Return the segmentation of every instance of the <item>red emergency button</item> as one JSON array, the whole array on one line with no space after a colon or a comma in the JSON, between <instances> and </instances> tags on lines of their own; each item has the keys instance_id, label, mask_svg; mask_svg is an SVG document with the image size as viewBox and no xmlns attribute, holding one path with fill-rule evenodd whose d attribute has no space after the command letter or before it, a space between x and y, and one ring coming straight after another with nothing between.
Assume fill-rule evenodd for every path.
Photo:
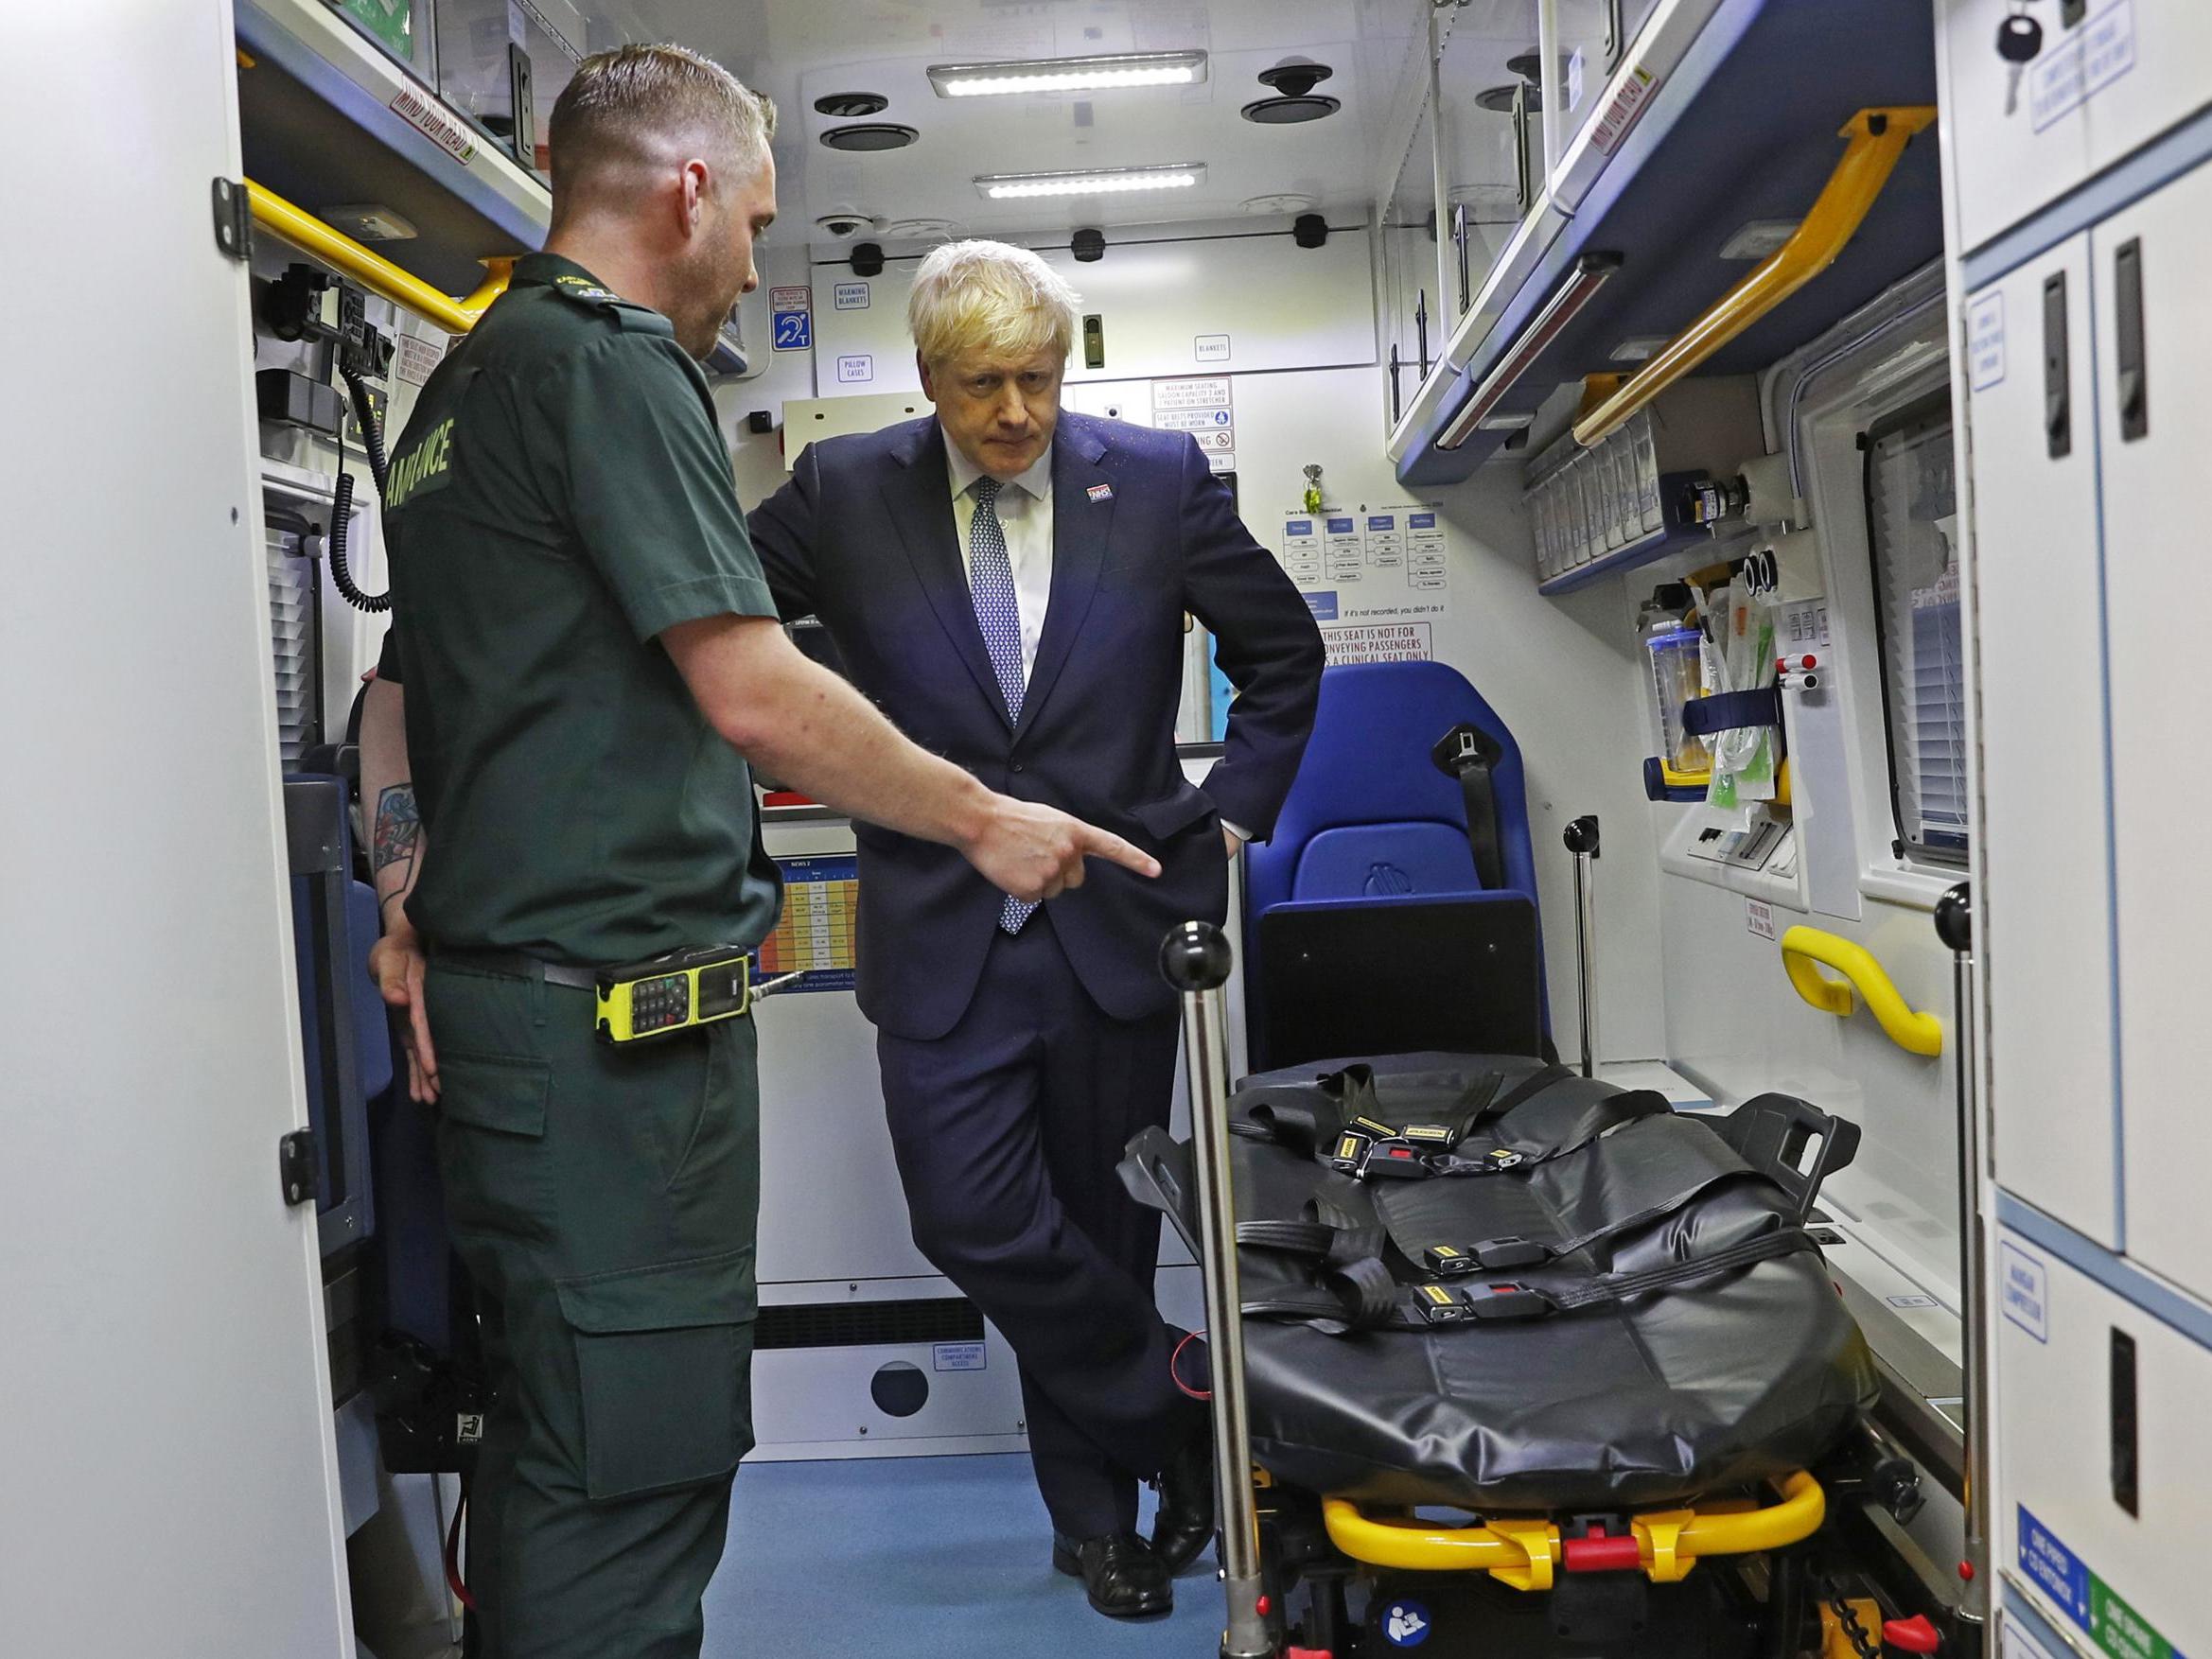
<instances>
[{"instance_id":1,"label":"red emergency button","mask_svg":"<svg viewBox=\"0 0 2212 1659\"><path fill-rule=\"evenodd\" d=\"M1809 671L1817 667L1817 659L1816 655L1808 654L1802 657L1800 665L1802 669Z\"/></svg>"},{"instance_id":2,"label":"red emergency button","mask_svg":"<svg viewBox=\"0 0 2212 1659\"><path fill-rule=\"evenodd\" d=\"M1976 1576L1975 1568L1971 1561L1961 1560L1957 1566L1958 1575L1963 1581L1973 1581Z\"/></svg>"},{"instance_id":3,"label":"red emergency button","mask_svg":"<svg viewBox=\"0 0 2212 1659\"><path fill-rule=\"evenodd\" d=\"M1886 1644L1907 1652L1932 1654L1940 1651L1941 1637L1924 1615L1917 1615L1908 1619L1887 1621L1883 1627L1883 1638Z\"/></svg>"},{"instance_id":4,"label":"red emergency button","mask_svg":"<svg viewBox=\"0 0 2212 1659\"><path fill-rule=\"evenodd\" d=\"M1255 1614L1264 1618L1269 1615L1272 1604L1270 1598L1263 1595L1256 1599L1255 1606Z\"/></svg>"}]
</instances>

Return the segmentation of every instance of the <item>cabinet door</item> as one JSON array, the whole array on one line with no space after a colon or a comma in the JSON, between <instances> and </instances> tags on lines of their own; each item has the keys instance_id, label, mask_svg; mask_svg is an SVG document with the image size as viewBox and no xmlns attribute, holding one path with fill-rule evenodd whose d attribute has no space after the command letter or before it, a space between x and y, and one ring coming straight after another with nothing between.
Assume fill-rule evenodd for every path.
<instances>
[{"instance_id":1,"label":"cabinet door","mask_svg":"<svg viewBox=\"0 0 2212 1659\"><path fill-rule=\"evenodd\" d=\"M2200 1153L2206 1144L2203 1073L2193 1037L2203 1028L2204 950L2212 933L2212 864L2203 838L2212 817L2212 767L2206 766L2205 695L2196 673L2212 603L2212 566L2204 551L2204 483L2212 447L2212 416L2202 393L2212 369L2212 331L2205 328L2205 283L2212 262L2212 169L2202 168L2122 212L2091 232L2098 342L2097 405L2103 485L2106 598L2111 643L2112 777L2116 900L2126 1240L2129 1252L2202 1294L2212 1295L2212 1206L2204 1202Z\"/></svg>"},{"instance_id":2,"label":"cabinet door","mask_svg":"<svg viewBox=\"0 0 2212 1659\"><path fill-rule=\"evenodd\" d=\"M1964 250L1972 251L2082 182L2090 166L2084 98L2071 98L2054 77L2070 52L2055 6L2028 8L2044 27L2045 52L2020 78L2016 109L2005 113L2010 66L1997 54L1998 30L2005 17L2020 9L2009 0L1938 0L1946 70L1942 102Z\"/></svg>"},{"instance_id":3,"label":"cabinet door","mask_svg":"<svg viewBox=\"0 0 2212 1659\"><path fill-rule=\"evenodd\" d=\"M2081 96L2090 168L2099 171L2212 103L2212 7L2196 0L2091 0L2087 16L2074 27L2057 29L2057 48L2045 47L2052 63L2044 76L2067 97Z\"/></svg>"},{"instance_id":4,"label":"cabinet door","mask_svg":"<svg viewBox=\"0 0 2212 1659\"><path fill-rule=\"evenodd\" d=\"M1999 1181L2025 1198L2107 1245L2116 1244L2115 1100L2099 566L2087 236L2080 236L1969 299L1973 522L1984 871L1979 931L1988 962L1989 1063Z\"/></svg>"},{"instance_id":5,"label":"cabinet door","mask_svg":"<svg viewBox=\"0 0 2212 1659\"><path fill-rule=\"evenodd\" d=\"M1446 251L1444 314L1452 324L1466 313L1518 227L1542 195L1546 172L1544 104L1555 79L1543 76L1538 46L1540 24L1536 0L1479 0L1450 14L1438 66L1442 114L1439 131L1447 196L1442 207Z\"/></svg>"},{"instance_id":6,"label":"cabinet door","mask_svg":"<svg viewBox=\"0 0 2212 1659\"><path fill-rule=\"evenodd\" d=\"M2212 1648L2212 1598L2203 1595L2203 1545L2208 1533L2203 1482L2212 1467L2212 1418L2203 1406L2212 1388L2212 1352L2033 1242L2001 1228L1995 1253L1997 1313L1993 1351L1996 1427L1993 1567L2032 1590L2054 1629L2076 1639L2080 1651L2113 1654L2202 1653Z\"/></svg>"},{"instance_id":7,"label":"cabinet door","mask_svg":"<svg viewBox=\"0 0 2212 1659\"><path fill-rule=\"evenodd\" d=\"M0 58L0 152L8 155L9 224L66 230L66 308L23 295L0 323L0 443L8 482L0 632L0 1378L8 1452L0 1492L0 1650L12 1654L352 1655L315 1209L288 1206L278 1178L279 1139L307 1124L256 448L248 267L218 250L210 182L241 176L231 6L169 0L76 0L9 10L12 50ZM153 372L175 418L141 419L114 396Z\"/></svg>"}]
</instances>

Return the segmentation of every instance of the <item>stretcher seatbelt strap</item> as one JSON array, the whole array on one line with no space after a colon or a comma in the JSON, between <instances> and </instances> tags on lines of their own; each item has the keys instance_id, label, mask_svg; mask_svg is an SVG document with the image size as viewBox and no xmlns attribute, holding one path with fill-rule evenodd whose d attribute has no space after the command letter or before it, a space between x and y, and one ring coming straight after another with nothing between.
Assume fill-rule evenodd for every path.
<instances>
[{"instance_id":1,"label":"stretcher seatbelt strap","mask_svg":"<svg viewBox=\"0 0 2212 1659\"><path fill-rule=\"evenodd\" d=\"M1659 1220L1714 1191L1740 1182L1765 1179L1751 1170L1729 1169L1708 1173L1695 1181L1635 1211L1558 1240L1537 1240L1516 1236L1467 1243L1460 1239L1432 1237L1433 1222L1423 1227L1399 1214L1391 1191L1377 1192L1376 1208L1392 1241L1410 1262L1442 1277L1461 1277L1476 1272L1540 1265L1567 1258L1592 1246Z\"/></svg>"}]
</instances>

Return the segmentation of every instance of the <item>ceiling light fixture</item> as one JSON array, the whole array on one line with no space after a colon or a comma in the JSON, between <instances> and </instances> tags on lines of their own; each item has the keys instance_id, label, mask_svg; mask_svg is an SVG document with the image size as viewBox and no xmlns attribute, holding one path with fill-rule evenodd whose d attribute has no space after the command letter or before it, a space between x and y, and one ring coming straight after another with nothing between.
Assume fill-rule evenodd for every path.
<instances>
[{"instance_id":1,"label":"ceiling light fixture","mask_svg":"<svg viewBox=\"0 0 2212 1659\"><path fill-rule=\"evenodd\" d=\"M1090 91L1133 87L1193 84L1206 79L1207 52L1191 50L970 63L931 65L926 72L939 96L952 98L981 96Z\"/></svg>"},{"instance_id":2,"label":"ceiling light fixture","mask_svg":"<svg viewBox=\"0 0 2212 1659\"><path fill-rule=\"evenodd\" d=\"M1052 197L1113 194L1143 190L1192 187L1203 182L1206 170L1202 163L1034 173L976 176L974 183L981 195L997 201Z\"/></svg>"}]
</instances>

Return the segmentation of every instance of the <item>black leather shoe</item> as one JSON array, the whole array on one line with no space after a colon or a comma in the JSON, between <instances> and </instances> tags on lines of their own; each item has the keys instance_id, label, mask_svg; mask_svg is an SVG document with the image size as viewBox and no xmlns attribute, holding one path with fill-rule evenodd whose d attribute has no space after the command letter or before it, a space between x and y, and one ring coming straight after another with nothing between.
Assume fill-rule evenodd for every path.
<instances>
[{"instance_id":1,"label":"black leather shoe","mask_svg":"<svg viewBox=\"0 0 2212 1659\"><path fill-rule=\"evenodd\" d=\"M1216 1504L1211 1422L1208 1414L1172 1455L1159 1481L1160 1496L1150 1548L1170 1576L1181 1574L1196 1561L1216 1533Z\"/></svg>"},{"instance_id":2,"label":"black leather shoe","mask_svg":"<svg viewBox=\"0 0 2212 1659\"><path fill-rule=\"evenodd\" d=\"M1059 1572L1083 1580L1091 1607L1111 1617L1134 1618L1165 1614L1172 1610L1171 1578L1145 1541L1132 1532L1118 1532L1079 1542L1054 1534L1052 1563Z\"/></svg>"}]
</instances>

